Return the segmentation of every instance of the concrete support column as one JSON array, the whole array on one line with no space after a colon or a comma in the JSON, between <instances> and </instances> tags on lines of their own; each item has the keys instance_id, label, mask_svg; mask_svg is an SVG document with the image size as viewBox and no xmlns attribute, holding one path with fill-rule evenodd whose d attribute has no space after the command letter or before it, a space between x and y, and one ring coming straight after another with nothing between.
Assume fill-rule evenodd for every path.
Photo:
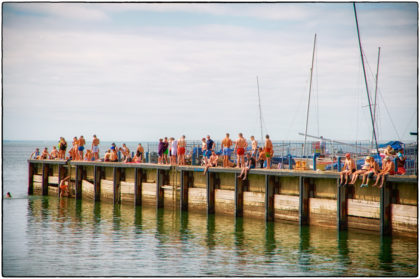
<instances>
[{"instance_id":1,"label":"concrete support column","mask_svg":"<svg viewBox=\"0 0 420 279\"><path fill-rule=\"evenodd\" d=\"M243 217L243 195L244 189L243 180L237 177L236 173L234 173L235 179L235 217Z\"/></svg>"},{"instance_id":2,"label":"concrete support column","mask_svg":"<svg viewBox=\"0 0 420 279\"><path fill-rule=\"evenodd\" d=\"M75 195L76 199L82 199L82 189L83 171L83 167L81 166L76 165L75 167L76 171L75 176Z\"/></svg>"},{"instance_id":3,"label":"concrete support column","mask_svg":"<svg viewBox=\"0 0 420 279\"><path fill-rule=\"evenodd\" d=\"M207 213L210 214L214 214L215 212L215 173L207 172L206 176L207 196Z\"/></svg>"},{"instance_id":4,"label":"concrete support column","mask_svg":"<svg viewBox=\"0 0 420 279\"><path fill-rule=\"evenodd\" d=\"M164 206L164 191L162 187L164 185L165 173L163 170L157 169L156 188L156 204L157 208L163 208Z\"/></svg>"},{"instance_id":5,"label":"concrete support column","mask_svg":"<svg viewBox=\"0 0 420 279\"><path fill-rule=\"evenodd\" d=\"M391 211L391 204L392 196L391 197L392 190L392 184L386 181L386 176L382 179L385 179L384 185L380 190L380 233L382 236L387 235L391 235L392 233Z\"/></svg>"},{"instance_id":6,"label":"concrete support column","mask_svg":"<svg viewBox=\"0 0 420 279\"><path fill-rule=\"evenodd\" d=\"M29 162L28 165L28 195L33 195L33 189L34 191L33 182L33 177L35 173L35 168L34 164L33 164Z\"/></svg>"},{"instance_id":7,"label":"concrete support column","mask_svg":"<svg viewBox=\"0 0 420 279\"><path fill-rule=\"evenodd\" d=\"M49 169L49 165L43 163L42 166L42 195L44 196L48 195L48 185Z\"/></svg>"},{"instance_id":8,"label":"concrete support column","mask_svg":"<svg viewBox=\"0 0 420 279\"><path fill-rule=\"evenodd\" d=\"M300 176L299 179L299 224L302 225L308 225L309 223L309 185L308 180L303 177Z\"/></svg>"},{"instance_id":9,"label":"concrete support column","mask_svg":"<svg viewBox=\"0 0 420 279\"><path fill-rule=\"evenodd\" d=\"M116 204L121 204L121 168L115 167L113 169L113 194L114 192L113 199L113 203Z\"/></svg>"},{"instance_id":10,"label":"concrete support column","mask_svg":"<svg viewBox=\"0 0 420 279\"><path fill-rule=\"evenodd\" d=\"M191 182L190 183L191 178L190 178L192 173L190 172L181 170L181 184L180 203L181 211L187 211L188 209L188 193Z\"/></svg>"},{"instance_id":11,"label":"concrete support column","mask_svg":"<svg viewBox=\"0 0 420 279\"><path fill-rule=\"evenodd\" d=\"M94 199L97 203L98 202L100 201L101 187L102 172L102 168L98 166L94 166Z\"/></svg>"},{"instance_id":12,"label":"concrete support column","mask_svg":"<svg viewBox=\"0 0 420 279\"><path fill-rule=\"evenodd\" d=\"M337 230L346 230L347 228L347 206L348 192L348 188L344 186L340 187L340 181L341 180L337 179Z\"/></svg>"},{"instance_id":13,"label":"concrete support column","mask_svg":"<svg viewBox=\"0 0 420 279\"><path fill-rule=\"evenodd\" d=\"M274 204L275 186L274 179L275 179L273 176L265 175L265 218L267 222L271 222L274 221L274 215L275 217L274 210Z\"/></svg>"},{"instance_id":14,"label":"concrete support column","mask_svg":"<svg viewBox=\"0 0 420 279\"><path fill-rule=\"evenodd\" d=\"M141 169L135 169L134 184L135 203L136 206L141 206L142 204L142 188L143 174L143 170Z\"/></svg>"}]
</instances>

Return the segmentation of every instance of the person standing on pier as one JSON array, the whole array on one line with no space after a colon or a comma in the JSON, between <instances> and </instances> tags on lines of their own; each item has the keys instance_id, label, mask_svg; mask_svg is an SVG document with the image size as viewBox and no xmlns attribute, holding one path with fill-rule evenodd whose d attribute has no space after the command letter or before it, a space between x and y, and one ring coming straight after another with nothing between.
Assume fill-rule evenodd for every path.
<instances>
[{"instance_id":1,"label":"person standing on pier","mask_svg":"<svg viewBox=\"0 0 420 279\"><path fill-rule=\"evenodd\" d=\"M71 160L75 160L77 159L78 151L78 141L77 137L74 137L72 143L72 148L69 152Z\"/></svg>"},{"instance_id":2,"label":"person standing on pier","mask_svg":"<svg viewBox=\"0 0 420 279\"><path fill-rule=\"evenodd\" d=\"M92 153L94 160L98 160L99 158L99 146L100 140L95 136L97 135L93 135L92 145L91 147Z\"/></svg>"},{"instance_id":3,"label":"person standing on pier","mask_svg":"<svg viewBox=\"0 0 420 279\"><path fill-rule=\"evenodd\" d=\"M206 156L207 160L209 159L212 154L212 152L214 148L215 145L213 140L210 137L210 135L207 135L206 148Z\"/></svg>"},{"instance_id":4,"label":"person standing on pier","mask_svg":"<svg viewBox=\"0 0 420 279\"><path fill-rule=\"evenodd\" d=\"M164 145L163 140L162 138L159 139L158 150L158 164L162 164L163 162Z\"/></svg>"},{"instance_id":5,"label":"person standing on pier","mask_svg":"<svg viewBox=\"0 0 420 279\"><path fill-rule=\"evenodd\" d=\"M171 160L171 165L176 165L177 163L177 157L178 145L178 141L173 137L170 138L171 146L171 154L170 162Z\"/></svg>"},{"instance_id":6,"label":"person standing on pier","mask_svg":"<svg viewBox=\"0 0 420 279\"><path fill-rule=\"evenodd\" d=\"M252 152L251 156L254 157L255 160L257 154L258 148L258 142L256 141L254 136L252 136L250 137L252 146Z\"/></svg>"},{"instance_id":7,"label":"person standing on pier","mask_svg":"<svg viewBox=\"0 0 420 279\"><path fill-rule=\"evenodd\" d=\"M60 140L58 145L59 147L59 159L65 159L65 155L67 147L67 143L63 137L60 137Z\"/></svg>"},{"instance_id":8,"label":"person standing on pier","mask_svg":"<svg viewBox=\"0 0 420 279\"><path fill-rule=\"evenodd\" d=\"M244 157L245 151L247 147L247 142L242 133L239 133L238 136L239 137L236 142L235 144L235 148L237 155L238 159L237 160L237 167L243 167L245 166Z\"/></svg>"},{"instance_id":9,"label":"person standing on pier","mask_svg":"<svg viewBox=\"0 0 420 279\"><path fill-rule=\"evenodd\" d=\"M140 164L143 160L144 149L141 144L142 143L139 143L136 151L136 155L138 159L138 161Z\"/></svg>"},{"instance_id":10,"label":"person standing on pier","mask_svg":"<svg viewBox=\"0 0 420 279\"><path fill-rule=\"evenodd\" d=\"M340 186L342 186L346 184L348 184L348 180L351 174L353 174L356 170L356 166L355 162L351 157L350 153L346 153L345 157L346 157L344 164L343 171L340 172Z\"/></svg>"},{"instance_id":11,"label":"person standing on pier","mask_svg":"<svg viewBox=\"0 0 420 279\"><path fill-rule=\"evenodd\" d=\"M223 139L221 144L223 157L223 167L228 167L229 165L229 161L231 150L230 148L232 144L232 140L228 137L230 136L229 133L226 133L226 137Z\"/></svg>"},{"instance_id":12,"label":"person standing on pier","mask_svg":"<svg viewBox=\"0 0 420 279\"><path fill-rule=\"evenodd\" d=\"M270 139L268 134L267 134L264 148L266 160L266 168L269 169L271 168L271 159L274 153L272 141Z\"/></svg>"},{"instance_id":13,"label":"person standing on pier","mask_svg":"<svg viewBox=\"0 0 420 279\"><path fill-rule=\"evenodd\" d=\"M169 151L168 147L169 147L168 139L169 138L165 137L163 143L163 158L164 164L169 164L168 155Z\"/></svg>"},{"instance_id":14,"label":"person standing on pier","mask_svg":"<svg viewBox=\"0 0 420 279\"><path fill-rule=\"evenodd\" d=\"M81 135L78 141L78 156L77 160L83 160L84 156L83 153L84 155L84 146L86 143L84 138L83 135Z\"/></svg>"},{"instance_id":15,"label":"person standing on pier","mask_svg":"<svg viewBox=\"0 0 420 279\"><path fill-rule=\"evenodd\" d=\"M185 150L186 146L185 135L182 135L178 142L177 146L178 150L177 155L178 153L178 164L181 165L185 165Z\"/></svg>"}]
</instances>

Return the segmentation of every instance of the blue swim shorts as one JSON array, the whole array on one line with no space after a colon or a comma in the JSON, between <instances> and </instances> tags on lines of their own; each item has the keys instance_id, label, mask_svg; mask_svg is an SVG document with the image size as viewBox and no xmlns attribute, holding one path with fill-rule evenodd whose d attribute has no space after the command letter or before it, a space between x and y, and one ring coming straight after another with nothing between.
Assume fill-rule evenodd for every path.
<instances>
[{"instance_id":1,"label":"blue swim shorts","mask_svg":"<svg viewBox=\"0 0 420 279\"><path fill-rule=\"evenodd\" d=\"M224 148L223 151L223 155L228 156L232 155L231 154L231 149L229 148Z\"/></svg>"}]
</instances>

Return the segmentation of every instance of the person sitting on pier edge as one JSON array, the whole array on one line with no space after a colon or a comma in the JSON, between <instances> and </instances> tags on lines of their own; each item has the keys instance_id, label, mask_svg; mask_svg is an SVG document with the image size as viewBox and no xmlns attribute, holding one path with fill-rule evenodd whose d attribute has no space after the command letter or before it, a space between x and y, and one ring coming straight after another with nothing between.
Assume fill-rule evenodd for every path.
<instances>
[{"instance_id":1,"label":"person sitting on pier edge","mask_svg":"<svg viewBox=\"0 0 420 279\"><path fill-rule=\"evenodd\" d=\"M128 154L126 155L124 160L122 161L125 163L133 163L133 158L132 158L130 153L126 153Z\"/></svg>"},{"instance_id":2,"label":"person sitting on pier edge","mask_svg":"<svg viewBox=\"0 0 420 279\"><path fill-rule=\"evenodd\" d=\"M135 163L142 163L141 156L140 157L138 153L139 153L138 151L132 159L132 162Z\"/></svg>"},{"instance_id":3,"label":"person sitting on pier edge","mask_svg":"<svg viewBox=\"0 0 420 279\"><path fill-rule=\"evenodd\" d=\"M57 159L59 155L58 153L58 149L57 151L56 146L53 146L53 149L50 154L50 159Z\"/></svg>"},{"instance_id":4,"label":"person sitting on pier edge","mask_svg":"<svg viewBox=\"0 0 420 279\"><path fill-rule=\"evenodd\" d=\"M250 169L254 169L256 166L256 161L254 157L253 158L249 152L248 152L246 156L247 160L246 164L242 169L240 174L238 177L238 178L242 178L243 175L243 180L246 180L247 178L248 173Z\"/></svg>"},{"instance_id":5,"label":"person sitting on pier edge","mask_svg":"<svg viewBox=\"0 0 420 279\"><path fill-rule=\"evenodd\" d=\"M178 158L177 158L179 166L180 165L185 165L185 151L186 146L185 135L182 135L180 139L178 141L178 146L177 144L178 149L177 154L178 154Z\"/></svg>"},{"instance_id":6,"label":"person sitting on pier edge","mask_svg":"<svg viewBox=\"0 0 420 279\"><path fill-rule=\"evenodd\" d=\"M163 160L164 146L163 139L161 138L159 139L158 148L158 164L163 164Z\"/></svg>"},{"instance_id":7,"label":"person sitting on pier edge","mask_svg":"<svg viewBox=\"0 0 420 279\"><path fill-rule=\"evenodd\" d=\"M218 156L214 151L214 150L211 151L212 153L208 160L204 170L203 175L205 175L209 167L216 167L218 162Z\"/></svg>"},{"instance_id":8,"label":"person sitting on pier edge","mask_svg":"<svg viewBox=\"0 0 420 279\"><path fill-rule=\"evenodd\" d=\"M89 150L86 150L86 155L85 153L84 161L92 161L93 155L91 151L92 150L87 149Z\"/></svg>"},{"instance_id":9,"label":"person sitting on pier edge","mask_svg":"<svg viewBox=\"0 0 420 279\"><path fill-rule=\"evenodd\" d=\"M385 180L385 176L389 174L390 175L394 175L395 173L395 166L390 157L391 156L387 156L386 158L385 156L384 162L382 166L382 171L381 171L377 174L377 178L375 184L371 185L374 187L382 188ZM381 184L378 186L379 181L381 181Z\"/></svg>"},{"instance_id":10,"label":"person sitting on pier edge","mask_svg":"<svg viewBox=\"0 0 420 279\"><path fill-rule=\"evenodd\" d=\"M127 156L130 152L129 148L127 147L125 143L124 144L123 142L122 147L119 148L119 150L121 153L123 157L122 158L122 159L124 162Z\"/></svg>"},{"instance_id":11,"label":"person sitting on pier edge","mask_svg":"<svg viewBox=\"0 0 420 279\"><path fill-rule=\"evenodd\" d=\"M266 140L265 144L264 149L266 160L267 161L266 168L269 169L271 168L271 159L274 153L272 141L270 139L268 133L266 136Z\"/></svg>"},{"instance_id":12,"label":"person sitting on pier edge","mask_svg":"<svg viewBox=\"0 0 420 279\"><path fill-rule=\"evenodd\" d=\"M36 148L34 152L30 155L30 159L39 159L40 155L40 151L39 148Z\"/></svg>"},{"instance_id":13,"label":"person sitting on pier edge","mask_svg":"<svg viewBox=\"0 0 420 279\"><path fill-rule=\"evenodd\" d=\"M110 159L109 157L110 162L118 162L118 157L117 150L115 149L113 150L111 150Z\"/></svg>"},{"instance_id":14,"label":"person sitting on pier edge","mask_svg":"<svg viewBox=\"0 0 420 279\"><path fill-rule=\"evenodd\" d=\"M397 164L397 174L401 175L405 175L406 174L405 163L406 159L403 154L403 150L401 148L397 154L397 160L396 158Z\"/></svg>"},{"instance_id":15,"label":"person sitting on pier edge","mask_svg":"<svg viewBox=\"0 0 420 279\"><path fill-rule=\"evenodd\" d=\"M105 162L109 162L110 161L111 153L111 149L108 149L107 152L105 152L103 161Z\"/></svg>"},{"instance_id":16,"label":"person sitting on pier edge","mask_svg":"<svg viewBox=\"0 0 420 279\"><path fill-rule=\"evenodd\" d=\"M259 166L260 168L264 168L264 162L266 158L262 148L260 147L258 150L259 155L258 156L258 160Z\"/></svg>"},{"instance_id":17,"label":"person sitting on pier edge","mask_svg":"<svg viewBox=\"0 0 420 279\"><path fill-rule=\"evenodd\" d=\"M92 145L91 148L94 160L98 160L99 158L99 145L100 141L97 137L96 135L93 135Z\"/></svg>"},{"instance_id":18,"label":"person sitting on pier edge","mask_svg":"<svg viewBox=\"0 0 420 279\"><path fill-rule=\"evenodd\" d=\"M49 159L50 157L48 150L48 149L49 148L45 147L41 155L40 154L40 159L46 160L44 159Z\"/></svg>"},{"instance_id":19,"label":"person sitting on pier edge","mask_svg":"<svg viewBox=\"0 0 420 279\"><path fill-rule=\"evenodd\" d=\"M356 170L356 166L355 162L351 157L350 153L346 153L345 156L346 158L344 164L343 171L340 172L340 186L348 184L348 179L352 173L354 173Z\"/></svg>"},{"instance_id":20,"label":"person sitting on pier edge","mask_svg":"<svg viewBox=\"0 0 420 279\"><path fill-rule=\"evenodd\" d=\"M354 172L351 181L348 183L351 185L355 184L355 183L357 179L360 174L363 174L370 170L370 156L367 156L365 160L365 164L363 165L361 169Z\"/></svg>"},{"instance_id":21,"label":"person sitting on pier edge","mask_svg":"<svg viewBox=\"0 0 420 279\"><path fill-rule=\"evenodd\" d=\"M373 179L373 176L378 174L379 172L379 167L378 163L374 160L374 157L370 157L370 159L369 163L370 167L369 170L362 175L362 183L360 186L361 188L366 187L368 187L369 182L372 177ZM367 181L366 179L367 177Z\"/></svg>"},{"instance_id":22,"label":"person sitting on pier edge","mask_svg":"<svg viewBox=\"0 0 420 279\"><path fill-rule=\"evenodd\" d=\"M67 177L62 180L61 180L59 188L60 188L60 197L69 196L68 181L70 178L70 176L67 176Z\"/></svg>"},{"instance_id":23,"label":"person sitting on pier edge","mask_svg":"<svg viewBox=\"0 0 420 279\"><path fill-rule=\"evenodd\" d=\"M239 133L238 136L239 137L236 141L235 144L235 148L237 155L237 167L243 167L245 166L244 157L245 151L247 147L247 142L242 133Z\"/></svg>"},{"instance_id":24,"label":"person sitting on pier edge","mask_svg":"<svg viewBox=\"0 0 420 279\"><path fill-rule=\"evenodd\" d=\"M230 148L232 144L232 140L228 137L230 136L229 133L226 133L226 135L224 139L222 140L221 145L223 157L223 167L228 167L229 165L229 161L231 150Z\"/></svg>"},{"instance_id":25,"label":"person sitting on pier edge","mask_svg":"<svg viewBox=\"0 0 420 279\"><path fill-rule=\"evenodd\" d=\"M135 160L139 163L141 163L143 160L144 149L142 145L140 144L142 143L139 143L136 151L137 160Z\"/></svg>"}]
</instances>

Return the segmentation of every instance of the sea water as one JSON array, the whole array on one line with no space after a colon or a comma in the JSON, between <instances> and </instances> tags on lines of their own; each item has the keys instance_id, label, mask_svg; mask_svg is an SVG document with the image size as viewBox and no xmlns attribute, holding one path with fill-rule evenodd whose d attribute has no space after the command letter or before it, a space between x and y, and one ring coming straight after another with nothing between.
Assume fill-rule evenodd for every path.
<instances>
[{"instance_id":1,"label":"sea water","mask_svg":"<svg viewBox=\"0 0 420 279\"><path fill-rule=\"evenodd\" d=\"M309 227L278 221L269 224L263 220L220 215L207 215L201 212L180 213L179 209L168 208L157 210L152 206L137 207L130 205L115 206L108 202L95 203L90 201L51 197L27 196L27 159L36 147L49 146L55 142L3 142L3 198L8 191L12 193L13 199L3 199L2 276L9 276L416 276L418 272L418 248L417 239L402 237L379 237L377 232L349 231L338 232L334 229L314 226Z\"/></svg>"}]
</instances>

